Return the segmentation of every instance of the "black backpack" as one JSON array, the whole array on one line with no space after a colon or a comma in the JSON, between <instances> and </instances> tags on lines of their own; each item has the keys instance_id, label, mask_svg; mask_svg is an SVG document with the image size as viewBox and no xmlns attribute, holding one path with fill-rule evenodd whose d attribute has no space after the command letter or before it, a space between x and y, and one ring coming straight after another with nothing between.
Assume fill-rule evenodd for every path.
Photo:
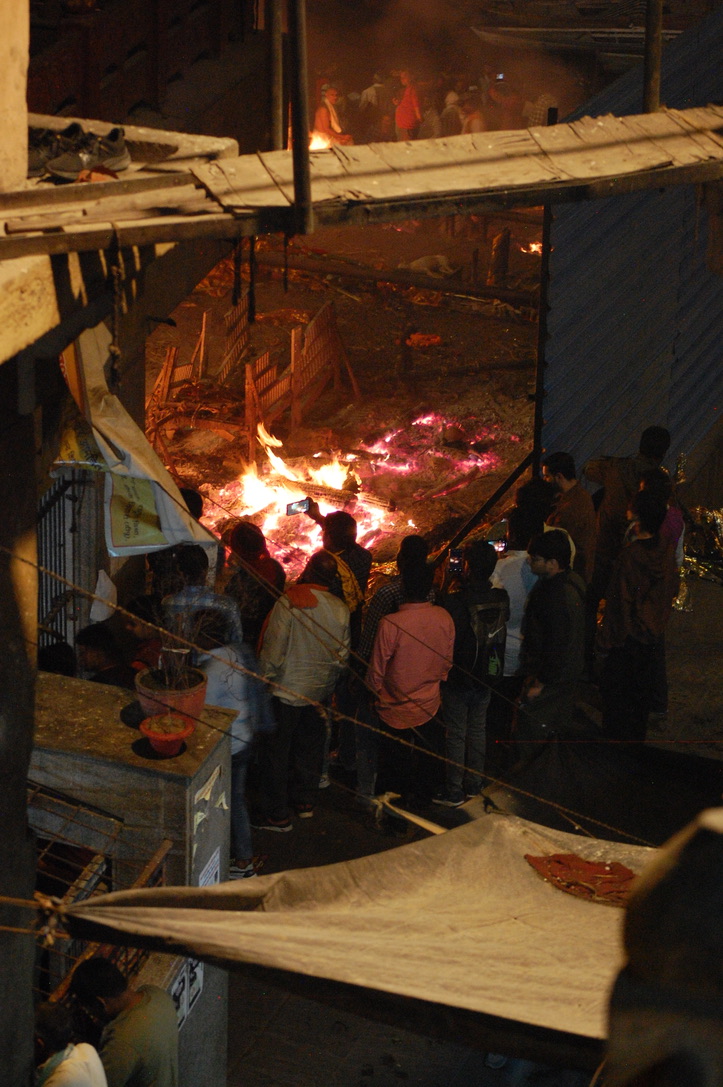
<instances>
[{"instance_id":1,"label":"black backpack","mask_svg":"<svg viewBox=\"0 0 723 1087\"><path fill-rule=\"evenodd\" d=\"M474 658L469 670L474 676L488 684L493 684L499 681L504 673L504 660L506 641L506 623L509 616L509 597L504 589L490 589L486 599L477 603L467 602L467 606L472 634L474 639Z\"/></svg>"}]
</instances>

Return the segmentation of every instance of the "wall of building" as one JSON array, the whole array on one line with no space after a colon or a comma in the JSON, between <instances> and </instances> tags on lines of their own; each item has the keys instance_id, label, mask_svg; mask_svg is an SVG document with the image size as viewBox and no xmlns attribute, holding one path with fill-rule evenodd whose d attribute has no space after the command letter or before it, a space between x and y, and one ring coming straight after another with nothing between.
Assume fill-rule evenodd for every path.
<instances>
[{"instance_id":1,"label":"wall of building","mask_svg":"<svg viewBox=\"0 0 723 1087\"><path fill-rule=\"evenodd\" d=\"M640 432L651 423L667 426L673 437L667 467L673 467L678 454L692 455L719 421L723 384L723 277L711 261L716 223L694 186L674 187L554 208L546 358L543 442L546 450L565 449L574 454L579 464L596 454L626 455L636 451ZM723 6L707 19L665 49L663 61L662 100L668 107L684 109L723 99ZM580 111L591 116L638 113L642 98L642 72L630 71ZM707 500L713 501L721 479L697 466L700 483L708 479Z\"/></svg>"},{"instance_id":2,"label":"wall of building","mask_svg":"<svg viewBox=\"0 0 723 1087\"><path fill-rule=\"evenodd\" d=\"M28 0L6 0L2 5L2 32L0 42L0 191L9 191L21 187L25 179L27 168L27 116L25 92L28 57L29 23Z\"/></svg>"}]
</instances>

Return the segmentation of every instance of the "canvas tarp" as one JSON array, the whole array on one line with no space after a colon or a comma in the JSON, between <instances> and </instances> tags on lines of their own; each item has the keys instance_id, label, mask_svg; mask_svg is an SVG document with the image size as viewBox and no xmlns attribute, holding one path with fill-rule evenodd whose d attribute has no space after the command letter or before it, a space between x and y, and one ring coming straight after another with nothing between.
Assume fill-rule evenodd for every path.
<instances>
[{"instance_id":1,"label":"canvas tarp","mask_svg":"<svg viewBox=\"0 0 723 1087\"><path fill-rule=\"evenodd\" d=\"M513 816L489 814L446 833L379 854L324 867L294 870L259 878L201 888L174 887L113 893L69 908L64 919L73 934L113 942L139 942L154 949L186 953L225 964L247 963L339 982L596 1039L605 1038L607 996L620 964L623 910L574 898L539 878L524 856L574 852L591 861L620 862L638 873L654 851L646 847L622 845L547 829Z\"/></svg>"},{"instance_id":2,"label":"canvas tarp","mask_svg":"<svg viewBox=\"0 0 723 1087\"><path fill-rule=\"evenodd\" d=\"M104 515L106 543L109 554L119 557L158 551L179 543L197 543L215 553L219 545L214 536L189 514L175 482L137 424L133 420L116 395L110 392L105 376L112 337L106 326L101 324L83 332L64 359L66 379L79 409L90 425L100 457L96 456L83 435L77 435L80 459L77 466L86 467L88 455L96 460L90 467L105 469ZM65 467L74 465L66 459Z\"/></svg>"}]
</instances>

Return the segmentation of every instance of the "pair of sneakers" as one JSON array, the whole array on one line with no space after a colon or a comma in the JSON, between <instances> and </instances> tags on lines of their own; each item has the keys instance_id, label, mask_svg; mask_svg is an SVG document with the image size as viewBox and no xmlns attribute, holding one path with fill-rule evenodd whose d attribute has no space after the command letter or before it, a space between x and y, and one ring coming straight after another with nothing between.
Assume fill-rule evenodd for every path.
<instances>
[{"instance_id":1,"label":"pair of sneakers","mask_svg":"<svg viewBox=\"0 0 723 1087\"><path fill-rule=\"evenodd\" d=\"M61 131L30 129L27 177L40 177L47 174L62 180L75 181L82 172L101 167L114 173L122 171L130 165L131 157L126 145L124 128L117 126L104 136L86 132L78 122L73 122Z\"/></svg>"}]
</instances>

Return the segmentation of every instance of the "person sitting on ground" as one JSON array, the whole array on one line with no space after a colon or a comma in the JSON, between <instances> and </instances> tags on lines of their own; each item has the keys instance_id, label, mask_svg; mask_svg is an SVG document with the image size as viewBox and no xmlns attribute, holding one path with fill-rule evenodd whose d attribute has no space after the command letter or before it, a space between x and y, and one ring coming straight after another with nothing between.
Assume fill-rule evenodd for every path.
<instances>
[{"instance_id":1,"label":"person sitting on ground","mask_svg":"<svg viewBox=\"0 0 723 1087\"><path fill-rule=\"evenodd\" d=\"M187 642L193 642L195 612L202 610L214 610L223 616L227 624L226 643L236 643L241 641L243 636L242 625L237 603L229 597L218 594L206 586L209 562L206 550L199 545L183 544L174 548L175 570L182 584L181 589L162 599L162 612L165 626ZM185 644L180 642L180 648L185 648Z\"/></svg>"},{"instance_id":2,"label":"person sitting on ground","mask_svg":"<svg viewBox=\"0 0 723 1087\"><path fill-rule=\"evenodd\" d=\"M536 749L530 745L570 732L577 690L583 672L584 656L585 584L570 568L571 552L568 536L562 530L554 529L532 537L528 546L530 569L539 579L528 597L524 623L521 668L525 681L518 717L518 733L521 754L533 754Z\"/></svg>"},{"instance_id":3,"label":"person sitting on ground","mask_svg":"<svg viewBox=\"0 0 723 1087\"><path fill-rule=\"evenodd\" d=\"M603 699L603 732L607 738L641 742L645 739L649 717L655 696L656 664L665 629L679 585L674 546L661 532L666 514L666 504L659 495L642 489L633 498L631 506L634 522L634 538L621 551L610 578L602 624L598 636L598 647L606 656L601 677L600 688Z\"/></svg>"},{"instance_id":4,"label":"person sitting on ground","mask_svg":"<svg viewBox=\"0 0 723 1087\"><path fill-rule=\"evenodd\" d=\"M114 964L101 955L79 963L70 981L70 992L80 1005L105 1023L100 1044L100 1054L109 1087L136 1087L143 1084L158 1087L178 1087L178 1022L174 1002L167 992L154 985L142 985L135 989L129 988L126 978Z\"/></svg>"},{"instance_id":5,"label":"person sitting on ground","mask_svg":"<svg viewBox=\"0 0 723 1087\"><path fill-rule=\"evenodd\" d=\"M455 621L454 666L442 687L442 715L445 733L445 788L432 799L435 803L450 807L459 807L468 796L476 795L482 790L486 756L486 719L492 688L503 676L507 621L510 611L509 597L506 590L492 587L490 580L497 563L497 553L492 544L485 541L476 541L465 547L463 571L459 590L441 597L440 603Z\"/></svg>"},{"instance_id":6,"label":"person sitting on ground","mask_svg":"<svg viewBox=\"0 0 723 1087\"><path fill-rule=\"evenodd\" d=\"M428 602L433 578L432 567L414 565L403 570L404 600L397 612L384 617L379 624L367 674L367 683L375 698L375 710L387 733L387 737L380 737L380 761L391 765L392 784L403 796L412 790L432 798L440 776L438 760L426 758L418 766L411 756L411 749L396 742L393 738L400 732L422 751L438 752L441 748L442 730L437 716L441 702L440 682L446 679L452 665L454 642L454 624L447 610Z\"/></svg>"},{"instance_id":7,"label":"person sitting on ground","mask_svg":"<svg viewBox=\"0 0 723 1087\"><path fill-rule=\"evenodd\" d=\"M232 530L229 541L230 548L237 565L223 591L238 604L244 632L244 639L251 647L256 647L265 620L285 586L285 573L281 564L270 556L266 540L261 529L250 521L240 521Z\"/></svg>"},{"instance_id":8,"label":"person sitting on ground","mask_svg":"<svg viewBox=\"0 0 723 1087\"><path fill-rule=\"evenodd\" d=\"M112 632L106 622L91 624L81 629L75 636L75 649L80 670L87 673L87 678L93 682L123 687L133 690L135 685L135 670L123 662L121 653Z\"/></svg>"},{"instance_id":9,"label":"person sitting on ground","mask_svg":"<svg viewBox=\"0 0 723 1087\"><path fill-rule=\"evenodd\" d=\"M122 614L120 618L123 628L133 641L131 653L131 667L136 671L157 668L162 645L161 636L158 629L161 623L160 608L160 599L157 595L149 594L134 597L124 605L124 611L130 614Z\"/></svg>"},{"instance_id":10,"label":"person sitting on ground","mask_svg":"<svg viewBox=\"0 0 723 1087\"><path fill-rule=\"evenodd\" d=\"M38 647L38 670L41 671L73 677L77 675L77 662L75 652L70 644L64 641L57 641L50 644Z\"/></svg>"},{"instance_id":11,"label":"person sitting on ground","mask_svg":"<svg viewBox=\"0 0 723 1087\"><path fill-rule=\"evenodd\" d=\"M325 549L313 555L296 585L290 586L273 607L261 639L259 655L261 673L270 686L277 730L264 738L261 760L265 813L253 824L256 828L281 832L292 831L290 804L300 818L310 818L314 812L313 800L321 777L326 733L324 710L344 669L349 653L349 608L330 590L337 576L336 558Z\"/></svg>"},{"instance_id":12,"label":"person sitting on ground","mask_svg":"<svg viewBox=\"0 0 723 1087\"><path fill-rule=\"evenodd\" d=\"M229 728L231 739L231 822L232 856L229 872L230 879L248 878L256 875L253 857L250 822L246 802L246 778L255 740L258 734L273 731L274 724L269 697L265 684L258 678L260 664L246 643L224 644L225 622L218 612L202 612L197 617L196 643L202 651L197 658L197 666L207 677L205 704L231 709L236 715Z\"/></svg>"},{"instance_id":13,"label":"person sitting on ground","mask_svg":"<svg viewBox=\"0 0 723 1087\"><path fill-rule=\"evenodd\" d=\"M581 576L587 585L590 581L593 573L596 534L596 512L590 495L577 480L574 458L567 452L556 452L546 457L543 462L543 477L554 485L556 494L552 508L546 519L546 523L553 528L561 528L568 532L575 546L575 552L572 569Z\"/></svg>"},{"instance_id":14,"label":"person sitting on ground","mask_svg":"<svg viewBox=\"0 0 723 1087\"><path fill-rule=\"evenodd\" d=\"M36 1070L35 1087L107 1087L106 1075L98 1053L94 1047L84 1042L73 1044L74 1019L72 1010L65 1004L44 1002L37 1007L35 1018L35 1058Z\"/></svg>"},{"instance_id":15,"label":"person sitting on ground","mask_svg":"<svg viewBox=\"0 0 723 1087\"><path fill-rule=\"evenodd\" d=\"M330 144L347 145L354 145L353 137L349 134L344 132L337 112L336 105L340 97L338 88L330 84L323 84L322 89L322 95L320 104L316 110L314 122L314 130L324 136Z\"/></svg>"}]
</instances>

